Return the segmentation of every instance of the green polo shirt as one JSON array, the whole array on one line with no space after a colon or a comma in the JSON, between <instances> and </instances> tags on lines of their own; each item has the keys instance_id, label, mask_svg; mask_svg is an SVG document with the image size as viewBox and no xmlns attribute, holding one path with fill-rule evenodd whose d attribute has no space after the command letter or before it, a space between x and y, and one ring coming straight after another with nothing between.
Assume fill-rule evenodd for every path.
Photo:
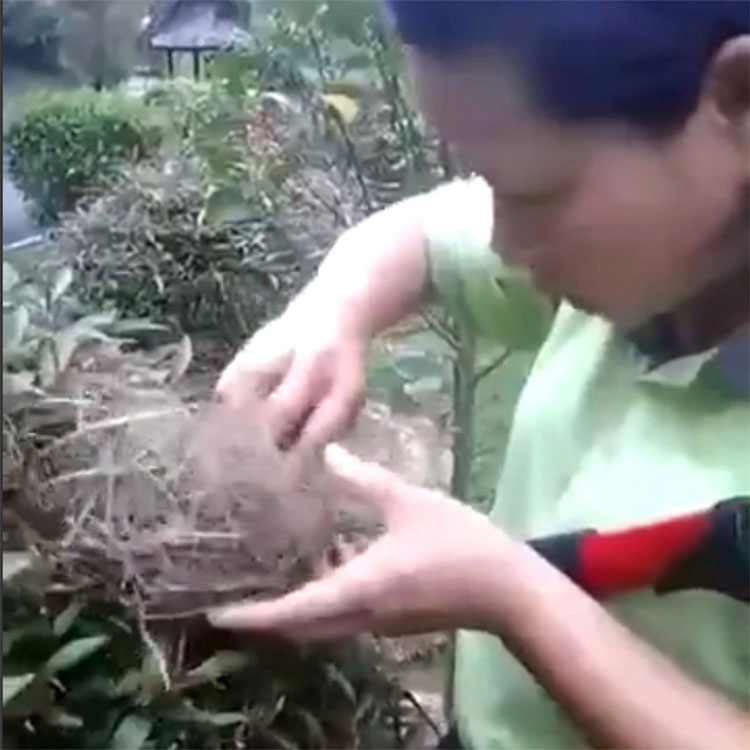
<instances>
[{"instance_id":1,"label":"green polo shirt","mask_svg":"<svg viewBox=\"0 0 750 750\"><path fill-rule=\"evenodd\" d=\"M491 189L479 178L447 184L431 193L427 225L432 280L439 297L454 315L486 336L526 346L537 336L542 344L517 406L491 518L506 530L523 539L584 528L611 529L622 528L710 506L723 499L750 494L750 400L724 386L709 366L713 352L682 358L652 369L643 355L604 320L562 305L548 319L545 304L525 281L509 271L491 249L492 203ZM455 678L455 711L462 742L475 749L582 747L585 743L560 709L495 636L463 631L458 635ZM709 591L686 591L664 595L642 590L605 602L612 614L696 679L746 707L750 704L750 622L747 605ZM624 688L639 689L623 674Z\"/></svg>"}]
</instances>

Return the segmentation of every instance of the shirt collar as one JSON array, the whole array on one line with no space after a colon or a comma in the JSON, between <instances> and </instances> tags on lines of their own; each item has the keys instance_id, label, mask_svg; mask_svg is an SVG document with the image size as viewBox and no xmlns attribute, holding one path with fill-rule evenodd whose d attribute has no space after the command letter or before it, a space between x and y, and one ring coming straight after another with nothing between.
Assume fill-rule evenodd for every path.
<instances>
[{"instance_id":1,"label":"shirt collar","mask_svg":"<svg viewBox=\"0 0 750 750\"><path fill-rule=\"evenodd\" d=\"M750 397L750 332L747 327L721 341L715 348L696 353L684 350L675 333L675 329L669 314L653 319L627 337L643 360L642 380L680 387L688 386L704 371L709 370L717 375L724 386L736 395Z\"/></svg>"}]
</instances>

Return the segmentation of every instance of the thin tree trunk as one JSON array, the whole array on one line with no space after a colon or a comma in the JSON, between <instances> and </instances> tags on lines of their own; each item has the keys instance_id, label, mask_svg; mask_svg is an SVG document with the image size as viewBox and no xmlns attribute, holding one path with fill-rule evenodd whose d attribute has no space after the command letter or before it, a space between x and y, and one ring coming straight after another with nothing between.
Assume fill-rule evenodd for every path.
<instances>
[{"instance_id":1,"label":"thin tree trunk","mask_svg":"<svg viewBox=\"0 0 750 750\"><path fill-rule=\"evenodd\" d=\"M468 501L474 442L474 404L477 381L474 372L476 352L476 340L473 332L463 326L459 335L459 345L454 363L453 404L454 419L453 430L453 469L451 481L451 492L452 496L465 502Z\"/></svg>"}]
</instances>

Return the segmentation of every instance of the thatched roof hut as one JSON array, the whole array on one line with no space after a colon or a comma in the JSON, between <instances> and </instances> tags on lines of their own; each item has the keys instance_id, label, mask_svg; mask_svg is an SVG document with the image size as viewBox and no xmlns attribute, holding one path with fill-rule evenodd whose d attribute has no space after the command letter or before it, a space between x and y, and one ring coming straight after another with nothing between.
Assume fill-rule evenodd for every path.
<instances>
[{"instance_id":1,"label":"thatched roof hut","mask_svg":"<svg viewBox=\"0 0 750 750\"><path fill-rule=\"evenodd\" d=\"M162 0L153 6L151 13L145 21L145 31L152 49L166 52L170 76L174 73L173 58L174 52L188 52L193 54L194 72L197 79L199 72L200 53L218 50L230 46L234 39L248 28L250 19L250 4L244 0Z\"/></svg>"}]
</instances>

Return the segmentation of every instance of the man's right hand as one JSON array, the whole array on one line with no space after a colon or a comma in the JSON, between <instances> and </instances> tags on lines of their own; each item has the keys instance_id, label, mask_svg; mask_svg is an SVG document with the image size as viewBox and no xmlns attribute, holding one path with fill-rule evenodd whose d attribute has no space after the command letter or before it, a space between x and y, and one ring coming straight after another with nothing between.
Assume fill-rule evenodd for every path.
<instances>
[{"instance_id":1,"label":"man's right hand","mask_svg":"<svg viewBox=\"0 0 750 750\"><path fill-rule=\"evenodd\" d=\"M353 422L364 401L365 383L365 360L368 342L366 335L349 322L344 310L323 310L299 299L281 316L260 329L237 354L221 375L216 389L222 400L236 408L242 408L250 392L260 396L268 406L272 429L281 449L289 449L296 445L310 449L320 447L341 435Z\"/></svg>"},{"instance_id":2,"label":"man's right hand","mask_svg":"<svg viewBox=\"0 0 750 750\"><path fill-rule=\"evenodd\" d=\"M264 327L244 346L222 374L217 389L221 397L233 407L241 410L252 392L267 400L273 430L280 447L287 449L297 444L312 450L337 438L352 422L363 403L365 387L365 357L370 338L418 308L428 285L426 238L424 228L425 196L415 196L383 209L346 231L336 242L307 288L294 300L283 315Z\"/></svg>"}]
</instances>

